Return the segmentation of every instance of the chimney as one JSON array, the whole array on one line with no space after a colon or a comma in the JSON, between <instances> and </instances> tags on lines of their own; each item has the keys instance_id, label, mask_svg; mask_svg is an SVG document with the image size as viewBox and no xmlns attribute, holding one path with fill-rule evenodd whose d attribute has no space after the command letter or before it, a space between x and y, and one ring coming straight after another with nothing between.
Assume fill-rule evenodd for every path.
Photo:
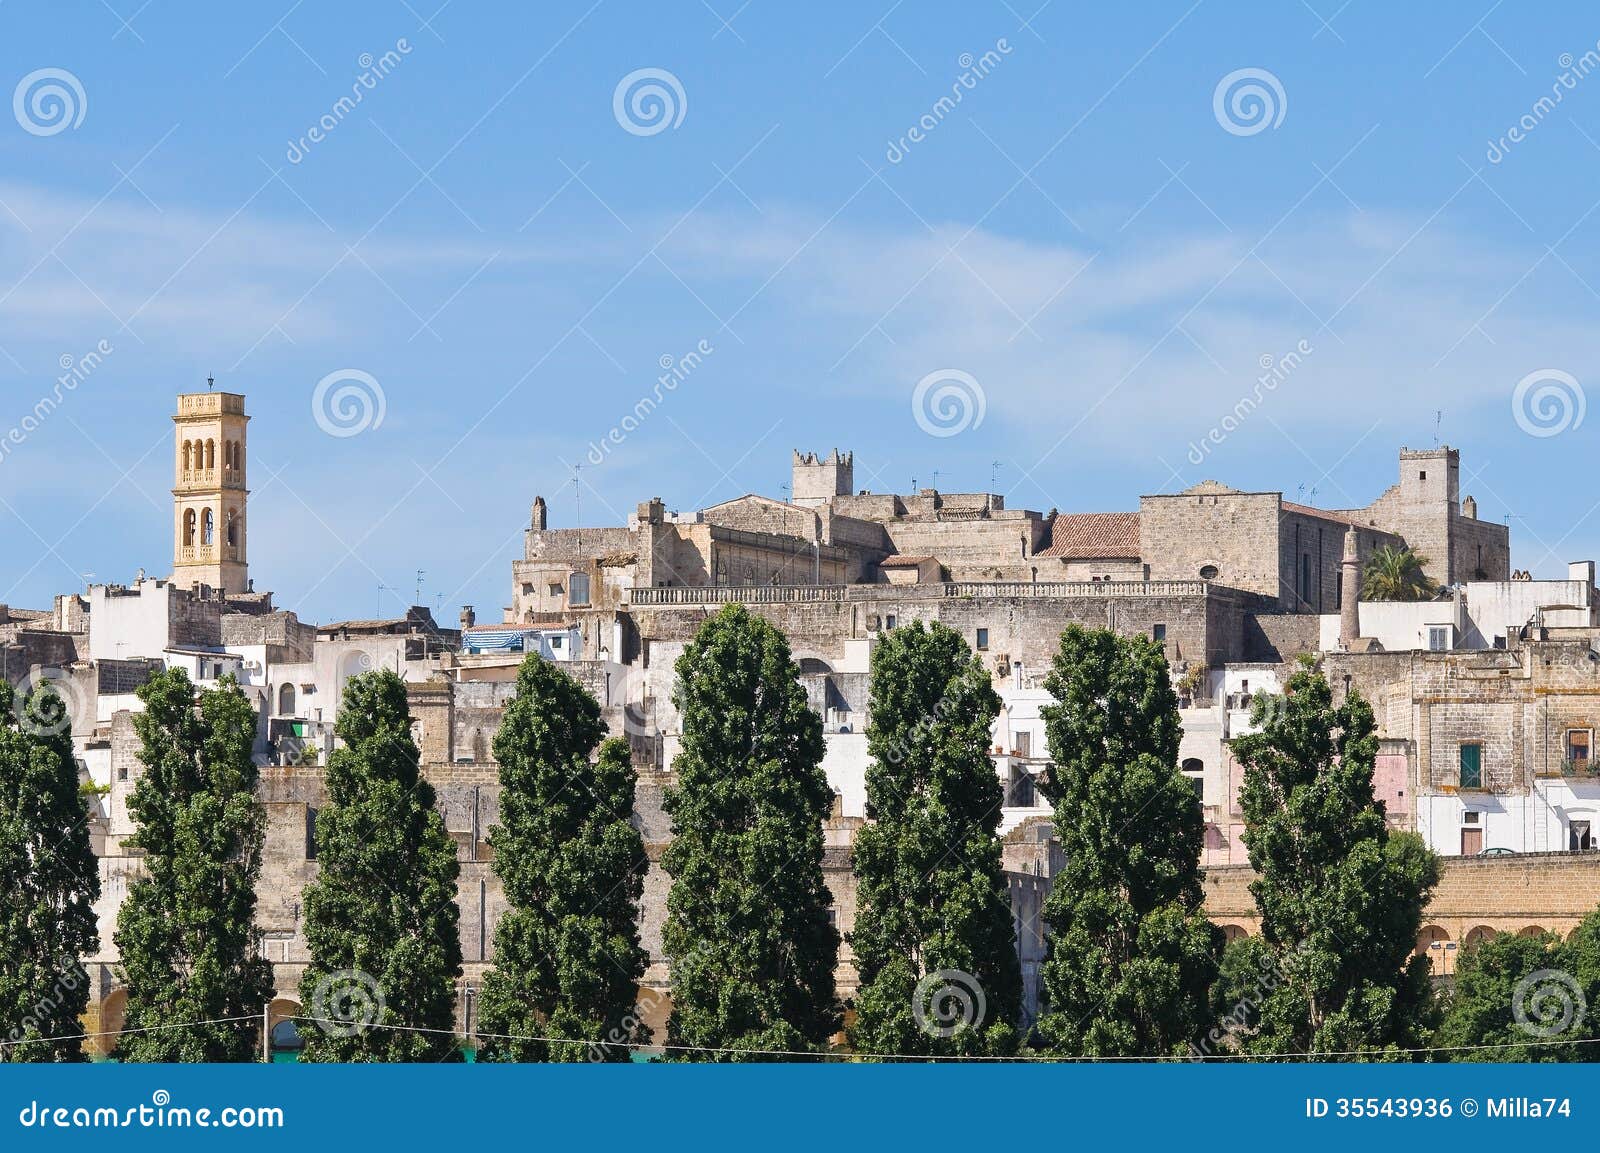
<instances>
[{"instance_id":1,"label":"chimney","mask_svg":"<svg viewBox=\"0 0 1600 1153\"><path fill-rule=\"evenodd\" d=\"M1340 647L1348 652L1360 634L1359 615L1359 596L1361 585L1361 572L1358 551L1358 538L1356 528L1352 524L1345 536L1340 581L1341 612L1340 629Z\"/></svg>"},{"instance_id":2,"label":"chimney","mask_svg":"<svg viewBox=\"0 0 1600 1153\"><path fill-rule=\"evenodd\" d=\"M531 511L530 523L532 531L544 531L547 527L547 507L542 495L536 495Z\"/></svg>"},{"instance_id":3,"label":"chimney","mask_svg":"<svg viewBox=\"0 0 1600 1153\"><path fill-rule=\"evenodd\" d=\"M475 612L473 606L469 605L464 605L461 610L459 618L462 630L468 629L474 626L475 622Z\"/></svg>"}]
</instances>

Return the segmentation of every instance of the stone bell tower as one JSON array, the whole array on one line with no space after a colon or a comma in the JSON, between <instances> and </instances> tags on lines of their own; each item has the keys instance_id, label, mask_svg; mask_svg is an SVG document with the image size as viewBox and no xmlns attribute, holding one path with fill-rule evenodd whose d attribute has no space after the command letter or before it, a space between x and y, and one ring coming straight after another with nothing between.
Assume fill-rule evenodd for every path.
<instances>
[{"instance_id":1,"label":"stone bell tower","mask_svg":"<svg viewBox=\"0 0 1600 1153\"><path fill-rule=\"evenodd\" d=\"M174 549L173 584L184 588L202 584L234 594L248 591L246 516L246 428L249 418L244 412L244 395L221 392L179 394L175 425Z\"/></svg>"}]
</instances>

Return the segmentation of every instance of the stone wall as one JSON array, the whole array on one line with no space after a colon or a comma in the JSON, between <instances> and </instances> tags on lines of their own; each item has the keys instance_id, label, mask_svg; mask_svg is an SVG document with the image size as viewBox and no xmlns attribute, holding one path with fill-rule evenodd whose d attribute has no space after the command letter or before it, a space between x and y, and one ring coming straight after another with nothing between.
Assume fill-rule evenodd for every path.
<instances>
[{"instance_id":1,"label":"stone wall","mask_svg":"<svg viewBox=\"0 0 1600 1153\"><path fill-rule=\"evenodd\" d=\"M1566 935L1600 905L1600 854L1592 853L1542 853L1497 857L1442 858L1440 882L1423 914L1424 934L1430 927L1442 930L1446 942L1466 943L1479 928L1494 933L1540 929ZM1252 934L1259 932L1259 916L1248 888L1256 873L1247 866L1208 867L1204 880L1206 914L1219 926L1237 926Z\"/></svg>"}]
</instances>

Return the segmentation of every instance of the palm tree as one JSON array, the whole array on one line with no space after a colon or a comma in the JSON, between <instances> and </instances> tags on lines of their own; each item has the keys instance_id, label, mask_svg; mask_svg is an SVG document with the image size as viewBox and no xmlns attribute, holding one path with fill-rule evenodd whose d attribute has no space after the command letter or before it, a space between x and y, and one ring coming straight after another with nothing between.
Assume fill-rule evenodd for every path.
<instances>
[{"instance_id":1,"label":"palm tree","mask_svg":"<svg viewBox=\"0 0 1600 1153\"><path fill-rule=\"evenodd\" d=\"M1439 593L1439 584L1424 571L1430 560L1408 547L1381 546L1372 553L1365 567L1362 598L1371 601L1419 601L1431 599Z\"/></svg>"}]
</instances>

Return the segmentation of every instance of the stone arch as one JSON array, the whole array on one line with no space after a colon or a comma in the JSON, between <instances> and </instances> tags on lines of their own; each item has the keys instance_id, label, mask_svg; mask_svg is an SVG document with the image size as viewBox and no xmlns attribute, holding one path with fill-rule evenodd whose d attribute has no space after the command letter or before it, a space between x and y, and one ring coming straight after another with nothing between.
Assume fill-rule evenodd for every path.
<instances>
[{"instance_id":1,"label":"stone arch","mask_svg":"<svg viewBox=\"0 0 1600 1153\"><path fill-rule=\"evenodd\" d=\"M1249 927L1234 923L1226 923L1218 926L1223 932L1225 945L1245 938L1251 935Z\"/></svg>"},{"instance_id":2,"label":"stone arch","mask_svg":"<svg viewBox=\"0 0 1600 1153\"><path fill-rule=\"evenodd\" d=\"M192 471L193 465L193 441L185 440L182 446L182 468L185 473Z\"/></svg>"},{"instance_id":3,"label":"stone arch","mask_svg":"<svg viewBox=\"0 0 1600 1153\"><path fill-rule=\"evenodd\" d=\"M1539 937L1545 934L1546 930L1541 926L1535 925L1530 925L1524 927L1517 932L1517 936L1530 938Z\"/></svg>"},{"instance_id":4,"label":"stone arch","mask_svg":"<svg viewBox=\"0 0 1600 1153\"><path fill-rule=\"evenodd\" d=\"M209 438L205 443L205 463L204 467L209 470L214 470L216 466L215 449L215 441Z\"/></svg>"},{"instance_id":5,"label":"stone arch","mask_svg":"<svg viewBox=\"0 0 1600 1153\"><path fill-rule=\"evenodd\" d=\"M1489 926L1480 925L1469 930L1465 936L1463 946L1464 950L1471 950L1486 942L1494 939L1501 934L1499 930Z\"/></svg>"},{"instance_id":6,"label":"stone arch","mask_svg":"<svg viewBox=\"0 0 1600 1153\"><path fill-rule=\"evenodd\" d=\"M270 1004L268 1010L269 1051L274 1060L282 1059L281 1055L297 1055L304 1046L302 1026L307 1023L295 1020L304 1014L300 1001L287 997L277 997Z\"/></svg>"},{"instance_id":7,"label":"stone arch","mask_svg":"<svg viewBox=\"0 0 1600 1153\"><path fill-rule=\"evenodd\" d=\"M215 541L215 524L214 515L210 507L206 507L203 511L201 522L201 542L204 547L211 547Z\"/></svg>"},{"instance_id":8,"label":"stone arch","mask_svg":"<svg viewBox=\"0 0 1600 1153\"><path fill-rule=\"evenodd\" d=\"M373 657L365 651L360 649L353 649L346 653L340 658L339 667L339 673L341 680L346 680L353 676L371 671L377 666Z\"/></svg>"},{"instance_id":9,"label":"stone arch","mask_svg":"<svg viewBox=\"0 0 1600 1153\"><path fill-rule=\"evenodd\" d=\"M192 508L184 511L183 520L182 538L183 548L194 548L196 535L196 512Z\"/></svg>"},{"instance_id":10,"label":"stone arch","mask_svg":"<svg viewBox=\"0 0 1600 1153\"><path fill-rule=\"evenodd\" d=\"M796 657L799 670L802 675L809 674L828 674L834 671L830 663L822 658L813 656Z\"/></svg>"},{"instance_id":11,"label":"stone arch","mask_svg":"<svg viewBox=\"0 0 1600 1153\"><path fill-rule=\"evenodd\" d=\"M230 548L237 548L239 544L239 519L235 510L229 510L226 515L225 541Z\"/></svg>"},{"instance_id":12,"label":"stone arch","mask_svg":"<svg viewBox=\"0 0 1600 1153\"><path fill-rule=\"evenodd\" d=\"M127 992L125 987L118 987L104 998L100 1005L98 1029L94 1030L102 1035L90 1039L89 1045L103 1056L113 1054L120 1040L119 1035L126 1021L127 1011Z\"/></svg>"},{"instance_id":13,"label":"stone arch","mask_svg":"<svg viewBox=\"0 0 1600 1153\"><path fill-rule=\"evenodd\" d=\"M1445 929L1437 925L1426 925L1419 933L1417 939L1416 952L1429 958L1433 976L1450 976L1454 971L1457 946Z\"/></svg>"}]
</instances>

